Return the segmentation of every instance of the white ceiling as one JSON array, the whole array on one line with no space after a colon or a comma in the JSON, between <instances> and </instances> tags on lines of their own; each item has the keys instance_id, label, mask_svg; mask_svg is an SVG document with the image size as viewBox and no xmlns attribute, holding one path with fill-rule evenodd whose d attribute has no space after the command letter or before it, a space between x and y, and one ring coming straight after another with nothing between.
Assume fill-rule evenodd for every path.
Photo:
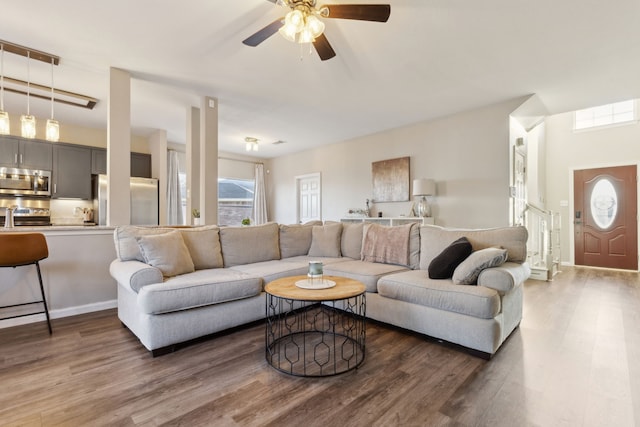
<instances>
[{"instance_id":1,"label":"white ceiling","mask_svg":"<svg viewBox=\"0 0 640 427\"><path fill-rule=\"evenodd\" d=\"M109 67L123 68L132 74L132 132L144 136L156 129L167 129L169 142L184 143L186 112L189 106L198 106L203 94L219 98L219 146L222 151L243 153L245 135L261 139L260 157L274 157L535 93L552 114L640 96L640 0L393 0L388 23L327 19L325 33L338 55L325 62L276 34L256 48L243 45L242 40L287 12L267 0L116 0L104 1L68 0L3 1L0 23L0 39L60 56L62 62L55 70L55 87L99 98L99 103L93 111L56 104L56 117L60 122L99 128L106 128ZM26 58L5 53L5 75L26 80ZM51 70L46 63L31 61L31 81L48 86ZM15 115L26 111L26 97L5 92L5 109ZM31 99L31 112L42 120L48 118L50 105L44 100ZM326 3L381 3L385 0L330 0ZM279 139L287 144L271 145Z\"/></svg>"}]
</instances>

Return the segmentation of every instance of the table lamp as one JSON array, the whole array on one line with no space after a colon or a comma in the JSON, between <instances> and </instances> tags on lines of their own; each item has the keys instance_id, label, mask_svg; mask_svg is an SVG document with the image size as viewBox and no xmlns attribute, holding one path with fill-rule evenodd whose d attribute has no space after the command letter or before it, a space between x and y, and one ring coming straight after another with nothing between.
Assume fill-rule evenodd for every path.
<instances>
[{"instance_id":1,"label":"table lamp","mask_svg":"<svg viewBox=\"0 0 640 427\"><path fill-rule=\"evenodd\" d=\"M428 196L432 196L436 194L436 182L432 179L426 179L422 178L413 180L413 196L417 197L421 197L418 203L417 208L417 212L418 216L423 217L431 217L431 209L429 204L426 198Z\"/></svg>"}]
</instances>

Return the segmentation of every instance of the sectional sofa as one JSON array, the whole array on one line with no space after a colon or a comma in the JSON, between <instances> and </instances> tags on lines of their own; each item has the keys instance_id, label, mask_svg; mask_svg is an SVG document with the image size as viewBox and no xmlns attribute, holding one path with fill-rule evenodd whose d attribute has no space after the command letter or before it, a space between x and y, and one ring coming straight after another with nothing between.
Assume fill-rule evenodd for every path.
<instances>
[{"instance_id":1,"label":"sectional sofa","mask_svg":"<svg viewBox=\"0 0 640 427\"><path fill-rule=\"evenodd\" d=\"M172 228L123 226L113 231L117 257L109 269L118 286L118 317L154 356L169 351L186 342L265 318L265 285L276 278L306 274L309 260L322 260L325 274L357 279L366 285L366 317L466 347L489 359L518 325L522 317L523 283L531 273L526 261L527 230L521 226L479 230L458 230L412 224L390 227L374 224L314 223L301 225L268 224L248 227L220 227ZM461 257L455 248L461 238L468 244L470 255ZM443 266L450 271L446 278L429 278L442 273ZM435 274L437 263L441 271Z\"/></svg>"}]
</instances>

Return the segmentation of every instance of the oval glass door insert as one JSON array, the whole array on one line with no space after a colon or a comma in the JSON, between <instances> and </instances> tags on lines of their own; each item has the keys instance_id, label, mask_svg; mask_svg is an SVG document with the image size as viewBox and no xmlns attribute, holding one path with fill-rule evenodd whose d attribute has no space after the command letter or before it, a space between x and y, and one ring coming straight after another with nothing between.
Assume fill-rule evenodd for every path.
<instances>
[{"instance_id":1,"label":"oval glass door insert","mask_svg":"<svg viewBox=\"0 0 640 427\"><path fill-rule=\"evenodd\" d=\"M618 208L618 198L614 187L608 178L602 178L597 182L593 188L590 199L591 211L592 216L596 224L603 229L609 228L615 220Z\"/></svg>"}]
</instances>

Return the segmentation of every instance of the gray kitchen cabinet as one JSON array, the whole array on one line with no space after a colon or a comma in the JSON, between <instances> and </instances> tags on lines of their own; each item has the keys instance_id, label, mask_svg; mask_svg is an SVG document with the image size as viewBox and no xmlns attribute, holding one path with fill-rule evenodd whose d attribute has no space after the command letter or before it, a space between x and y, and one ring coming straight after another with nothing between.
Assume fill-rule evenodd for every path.
<instances>
[{"instance_id":1,"label":"gray kitchen cabinet","mask_svg":"<svg viewBox=\"0 0 640 427\"><path fill-rule=\"evenodd\" d=\"M53 175L52 198L75 198L88 200L92 198L91 189L91 149L80 146L70 145L55 145L53 148Z\"/></svg>"},{"instance_id":2,"label":"gray kitchen cabinet","mask_svg":"<svg viewBox=\"0 0 640 427\"><path fill-rule=\"evenodd\" d=\"M136 177L151 178L151 155L147 154L131 152L130 169L130 177ZM107 174L107 154L106 149L94 148L91 154L91 174Z\"/></svg>"},{"instance_id":3,"label":"gray kitchen cabinet","mask_svg":"<svg viewBox=\"0 0 640 427\"><path fill-rule=\"evenodd\" d=\"M131 164L130 177L136 177L151 178L151 155L147 154L139 153L135 153L131 152Z\"/></svg>"},{"instance_id":4,"label":"gray kitchen cabinet","mask_svg":"<svg viewBox=\"0 0 640 427\"><path fill-rule=\"evenodd\" d=\"M107 153L106 149L98 148L91 148L91 174L107 174Z\"/></svg>"},{"instance_id":5,"label":"gray kitchen cabinet","mask_svg":"<svg viewBox=\"0 0 640 427\"><path fill-rule=\"evenodd\" d=\"M0 166L18 168L52 170L52 144L35 140L29 140L13 136L2 136L0 139Z\"/></svg>"}]
</instances>

